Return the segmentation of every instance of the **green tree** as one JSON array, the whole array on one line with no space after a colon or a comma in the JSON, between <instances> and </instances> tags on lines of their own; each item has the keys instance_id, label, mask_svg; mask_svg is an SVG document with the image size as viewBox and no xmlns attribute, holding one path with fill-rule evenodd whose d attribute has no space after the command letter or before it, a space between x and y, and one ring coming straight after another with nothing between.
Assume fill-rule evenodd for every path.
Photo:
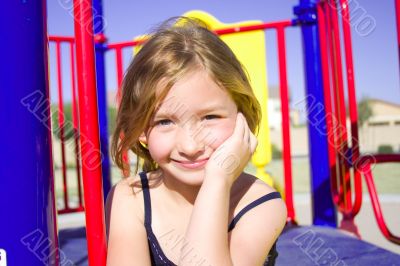
<instances>
[{"instance_id":1,"label":"green tree","mask_svg":"<svg viewBox=\"0 0 400 266\"><path fill-rule=\"evenodd\" d=\"M282 151L280 150L279 149L275 144L271 144L272 152L272 159L282 159Z\"/></svg>"},{"instance_id":2,"label":"green tree","mask_svg":"<svg viewBox=\"0 0 400 266\"><path fill-rule=\"evenodd\" d=\"M108 107L108 112L107 116L108 122L108 134L111 135L112 135L115 129L116 123L117 109L114 107Z\"/></svg>"},{"instance_id":3,"label":"green tree","mask_svg":"<svg viewBox=\"0 0 400 266\"><path fill-rule=\"evenodd\" d=\"M360 127L364 125L367 120L373 115L373 112L371 107L370 100L368 97L364 97L359 101L358 106L358 123Z\"/></svg>"},{"instance_id":4,"label":"green tree","mask_svg":"<svg viewBox=\"0 0 400 266\"><path fill-rule=\"evenodd\" d=\"M380 154L384 153L382 154L392 154L394 151L393 146L392 146L388 144L382 144L378 146L378 153Z\"/></svg>"},{"instance_id":5,"label":"green tree","mask_svg":"<svg viewBox=\"0 0 400 266\"><path fill-rule=\"evenodd\" d=\"M63 105L64 111L64 140L68 140L72 138L74 134L72 119L72 103L67 103ZM51 106L52 116L52 127L53 133L59 140L61 137L61 132L59 122L58 107L59 106L55 104ZM115 129L117 110L113 107L108 107L107 113L108 127L108 134L111 135Z\"/></svg>"},{"instance_id":6,"label":"green tree","mask_svg":"<svg viewBox=\"0 0 400 266\"><path fill-rule=\"evenodd\" d=\"M64 127L64 140L68 140L73 137L74 133L72 119L72 105L71 103L67 103L63 105L63 110L64 124L63 129ZM51 106L52 120L52 126L53 134L57 137L55 138L61 139L61 130L60 126L59 119L58 105L55 104Z\"/></svg>"}]
</instances>

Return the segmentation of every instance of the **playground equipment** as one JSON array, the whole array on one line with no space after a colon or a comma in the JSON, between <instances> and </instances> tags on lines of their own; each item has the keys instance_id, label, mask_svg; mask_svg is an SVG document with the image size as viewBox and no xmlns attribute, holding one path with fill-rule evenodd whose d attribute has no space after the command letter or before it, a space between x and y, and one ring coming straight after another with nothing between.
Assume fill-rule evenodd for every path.
<instances>
[{"instance_id":1,"label":"playground equipment","mask_svg":"<svg viewBox=\"0 0 400 266\"><path fill-rule=\"evenodd\" d=\"M361 173L365 176L380 228L389 240L399 244L399 238L393 235L385 224L374 187L370 166L375 163L400 162L400 155L382 155L374 156L375 161L370 161L368 156L361 156L358 150L357 121L350 32L346 19L349 21L348 0L332 1L301 0L295 11L298 19L216 29L217 34L234 34L238 32L273 29L277 34L284 145L283 149L285 169L285 191L289 222L295 222L292 192L286 66L285 27L302 26L307 95L313 98L307 102L308 108L313 207L313 224L336 227L336 204L344 216L341 227L356 232L353 220L361 206ZM48 76L45 8L43 0L24 3L30 7L15 3L0 12L0 23L10 27L3 35L7 41L5 45L7 68L2 69L0 83L2 87L0 118L3 125L9 125L9 129L2 131L2 148L0 198L6 218L1 219L0 258L7 258L9 265L23 265L62 264L67 260L58 249L52 163L50 121L50 103L48 99ZM91 1L79 1L75 0L75 38L53 36L50 40L57 43L68 42L71 46L71 58L76 62L79 99L79 142L80 151L78 159L82 168L89 265L105 265L106 251L104 220L104 196L109 188L109 176L103 155L107 155L104 128L105 100L101 95L105 96L103 55L106 50L115 50L116 56L118 84L122 82L123 73L122 48L138 45L137 41L110 44L106 44L103 32L93 32L93 19ZM337 11L341 12L345 53L352 135L347 137L344 131L337 132L337 125L345 127L343 81ZM318 126L312 123L316 118L313 103L323 103L323 109L318 115ZM399 41L400 45L400 0L395 0ZM351 185L354 181L356 202L352 203ZM70 209L66 203L67 211L80 211L83 206L82 201L78 209ZM94 1L97 11L101 10L100 1ZM24 164L21 168L21 151L23 151ZM96 65L93 47L96 47Z\"/></svg>"},{"instance_id":2,"label":"playground equipment","mask_svg":"<svg viewBox=\"0 0 400 266\"><path fill-rule=\"evenodd\" d=\"M321 55L322 77L326 118L329 167L330 171L332 198L339 211L344 215L340 227L353 233L359 235L354 219L362 206L362 187L361 174L365 177L376 219L380 229L387 239L400 245L400 237L392 235L384 220L373 181L371 165L380 163L393 162L400 162L400 155L390 154L371 154L361 155L359 150L358 119L353 66L351 37L349 21L350 17L347 1L340 0L340 13L342 21L343 38L345 57L345 66L347 82L348 103L350 115L350 135L347 134L346 113L344 82L342 75L342 66L340 32L338 15L336 11L334 1L330 0L319 3L317 7L319 32L321 47ZM354 203L352 199L352 185L354 181ZM397 7L397 15L399 15L399 1L396 1ZM309 111L316 118L315 111Z\"/></svg>"}]
</instances>

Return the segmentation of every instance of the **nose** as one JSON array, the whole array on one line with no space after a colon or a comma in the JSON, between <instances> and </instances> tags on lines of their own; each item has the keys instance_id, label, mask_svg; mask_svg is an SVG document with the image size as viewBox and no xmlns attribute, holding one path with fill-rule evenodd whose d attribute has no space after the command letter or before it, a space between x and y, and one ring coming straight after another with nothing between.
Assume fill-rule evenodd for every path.
<instances>
[{"instance_id":1,"label":"nose","mask_svg":"<svg viewBox=\"0 0 400 266\"><path fill-rule=\"evenodd\" d=\"M177 145L177 149L180 154L186 157L195 159L197 157L203 153L205 149L205 146L202 140L197 137L196 136L195 131L189 128L181 128L177 137L176 141Z\"/></svg>"}]
</instances>

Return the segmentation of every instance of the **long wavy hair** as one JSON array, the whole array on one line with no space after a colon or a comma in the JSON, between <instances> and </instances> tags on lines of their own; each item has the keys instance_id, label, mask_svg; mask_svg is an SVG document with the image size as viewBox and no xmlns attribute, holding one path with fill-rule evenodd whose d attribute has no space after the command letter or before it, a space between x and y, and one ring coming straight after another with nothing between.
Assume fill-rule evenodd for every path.
<instances>
[{"instance_id":1,"label":"long wavy hair","mask_svg":"<svg viewBox=\"0 0 400 266\"><path fill-rule=\"evenodd\" d=\"M125 153L130 150L138 156L134 172L137 173L139 166L139 159L143 159L143 171L152 171L159 168L146 148L139 141L140 135L145 132L157 107L165 97L172 86L184 76L199 67L207 71L210 76L219 86L227 91L245 117L252 132L255 133L261 119L261 111L260 106L252 90L247 73L232 51L216 34L209 30L199 21L184 17L180 17L167 20L148 38L130 64L125 74L122 85L122 96L117 116L116 127L113 137L111 150L112 156L117 166L124 171L130 171L129 165L123 159ZM160 83L162 87L160 92Z\"/></svg>"}]
</instances>

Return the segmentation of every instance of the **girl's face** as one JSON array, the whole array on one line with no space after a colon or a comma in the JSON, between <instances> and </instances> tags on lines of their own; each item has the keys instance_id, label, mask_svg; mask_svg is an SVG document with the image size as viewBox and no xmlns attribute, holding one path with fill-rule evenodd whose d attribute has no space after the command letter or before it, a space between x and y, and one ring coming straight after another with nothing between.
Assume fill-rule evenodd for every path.
<instances>
[{"instance_id":1,"label":"girl's face","mask_svg":"<svg viewBox=\"0 0 400 266\"><path fill-rule=\"evenodd\" d=\"M163 171L165 178L170 178L188 185L198 186L202 184L205 166L212 153L233 133L237 114L237 106L225 89L221 88L211 79L206 71L201 69L191 72L185 76L172 87L164 100L158 107L150 123L150 129L140 137L141 141L147 144L150 153L153 159Z\"/></svg>"}]
</instances>

